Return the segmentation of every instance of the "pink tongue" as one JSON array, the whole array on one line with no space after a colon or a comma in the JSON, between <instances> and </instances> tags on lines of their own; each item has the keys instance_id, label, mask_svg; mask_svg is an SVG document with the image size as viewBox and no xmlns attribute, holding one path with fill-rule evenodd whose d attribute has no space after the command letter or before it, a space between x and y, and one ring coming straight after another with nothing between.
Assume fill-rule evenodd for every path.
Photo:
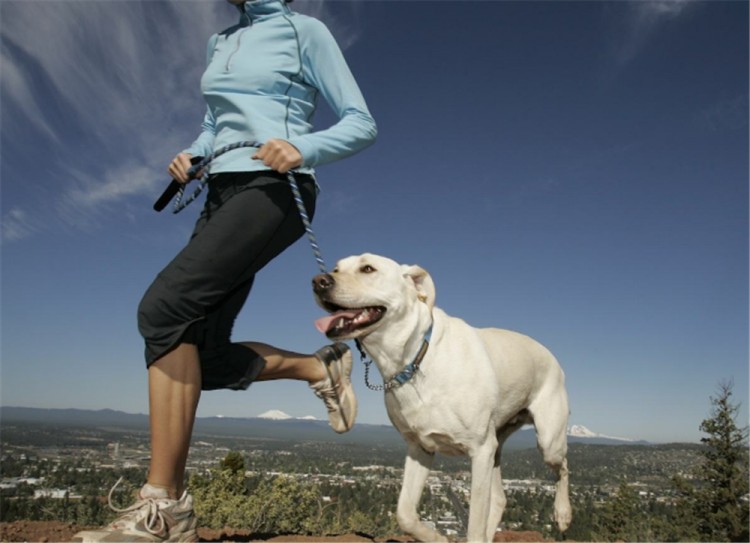
<instances>
[{"instance_id":1,"label":"pink tongue","mask_svg":"<svg viewBox=\"0 0 750 543\"><path fill-rule=\"evenodd\" d=\"M322 333L326 334L333 326L333 323L337 320L342 317L347 318L353 318L358 315L359 311L353 310L343 310L335 313L331 315L326 316L316 320L315 323L316 328Z\"/></svg>"}]
</instances>

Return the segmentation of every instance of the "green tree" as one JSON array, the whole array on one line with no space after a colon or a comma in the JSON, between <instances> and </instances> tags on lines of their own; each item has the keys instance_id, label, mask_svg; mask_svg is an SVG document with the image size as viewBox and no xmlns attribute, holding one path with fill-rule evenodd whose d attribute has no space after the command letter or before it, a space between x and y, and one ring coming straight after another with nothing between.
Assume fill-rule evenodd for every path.
<instances>
[{"instance_id":1,"label":"green tree","mask_svg":"<svg viewBox=\"0 0 750 543\"><path fill-rule=\"evenodd\" d=\"M573 541L594 541L593 534L595 530L594 521L594 515L595 507L592 495L588 492L581 493L573 492L571 496L573 510L575 513L572 524L565 534L566 538Z\"/></svg>"},{"instance_id":2,"label":"green tree","mask_svg":"<svg viewBox=\"0 0 750 543\"><path fill-rule=\"evenodd\" d=\"M241 472L244 473L245 469L245 462L243 457L241 453L234 451L230 451L221 462L221 470L227 470L233 473Z\"/></svg>"},{"instance_id":3,"label":"green tree","mask_svg":"<svg viewBox=\"0 0 750 543\"><path fill-rule=\"evenodd\" d=\"M738 428L736 421L739 405L732 402L733 382L720 382L717 397L711 397L712 409L710 417L701 422L700 430L708 435L701 439L705 446L701 453L703 459L695 471L693 481L676 476L672 482L681 498L676 505L676 535L683 540L718 541L748 541L749 504L748 465L749 456L747 444L748 428Z\"/></svg>"},{"instance_id":4,"label":"green tree","mask_svg":"<svg viewBox=\"0 0 750 543\"><path fill-rule=\"evenodd\" d=\"M708 435L700 440L706 445L703 462L698 471L698 476L704 483L696 494L696 512L699 519L698 528L701 539L708 541L748 541L749 506L748 501L748 468L747 427L738 428L736 421L740 405L732 403L732 394L733 382L720 383L717 397L710 398L713 406L710 418L704 420L700 426L700 430Z\"/></svg>"},{"instance_id":5,"label":"green tree","mask_svg":"<svg viewBox=\"0 0 750 543\"><path fill-rule=\"evenodd\" d=\"M596 519L595 528L596 538L605 541L641 541L646 539L643 520L644 516L638 493L634 488L623 482L619 487L617 494L614 499L607 501L602 507Z\"/></svg>"}]
</instances>

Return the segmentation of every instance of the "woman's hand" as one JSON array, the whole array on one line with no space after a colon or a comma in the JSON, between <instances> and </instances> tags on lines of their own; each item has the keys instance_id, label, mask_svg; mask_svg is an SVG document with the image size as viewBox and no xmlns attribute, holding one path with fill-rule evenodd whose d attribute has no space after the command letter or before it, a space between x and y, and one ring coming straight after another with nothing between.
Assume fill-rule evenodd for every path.
<instances>
[{"instance_id":1,"label":"woman's hand","mask_svg":"<svg viewBox=\"0 0 750 543\"><path fill-rule=\"evenodd\" d=\"M287 172L302 165L303 158L298 149L285 140L277 139L271 139L263 145L260 148L251 158L263 161L264 165L282 174Z\"/></svg>"},{"instance_id":2,"label":"woman's hand","mask_svg":"<svg viewBox=\"0 0 750 543\"><path fill-rule=\"evenodd\" d=\"M191 166L191 161L192 155L188 153L179 153L168 166L168 172L171 177L180 183L184 184L192 180L188 176L188 171Z\"/></svg>"}]
</instances>

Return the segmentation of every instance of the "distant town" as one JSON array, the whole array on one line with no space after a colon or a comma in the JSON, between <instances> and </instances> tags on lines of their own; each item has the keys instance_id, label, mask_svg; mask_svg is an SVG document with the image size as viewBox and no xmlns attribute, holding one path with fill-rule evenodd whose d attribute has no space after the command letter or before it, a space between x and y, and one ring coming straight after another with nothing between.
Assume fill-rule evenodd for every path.
<instances>
[{"instance_id":1,"label":"distant town","mask_svg":"<svg viewBox=\"0 0 750 543\"><path fill-rule=\"evenodd\" d=\"M341 495L358 494L363 517L382 510L382 518L365 526L371 531L398 531L393 516L402 475L405 447L397 434L377 442L367 439L368 431L345 440L333 434L320 421L258 420L254 422L222 421L223 426L198 428L190 452L188 471L192 485L207 480L230 453L240 454L247 480L282 477L318 491L322 520L323 512L341 504ZM141 485L149 463L149 440L147 430L140 422L109 413L82 425L83 415L76 420L51 410L36 417L11 412L4 408L2 423L2 479L3 521L23 516L45 518L44 508L34 506L34 502L44 502L47 511L59 511L54 501L74 504L95 498L100 502L121 475L131 485ZM649 445L624 443L617 445L589 444L580 441L570 444L571 489L576 518L569 534L573 540L593 535L598 510L621 493L623 484L641 501L645 510L667 514L679 495L671 481L676 475L689 480L700 457L700 444ZM553 538L556 532L550 517L554 492L553 478L535 448L516 448L503 455L503 471L508 504L501 529L535 530ZM422 501L422 519L452 537L465 537L470 480L468 459L438 457ZM107 512L95 513L92 504L89 522L105 521ZM373 427L390 436L388 427ZM348 518L358 518L355 511L347 511ZM363 494L378 502L367 504Z\"/></svg>"}]
</instances>

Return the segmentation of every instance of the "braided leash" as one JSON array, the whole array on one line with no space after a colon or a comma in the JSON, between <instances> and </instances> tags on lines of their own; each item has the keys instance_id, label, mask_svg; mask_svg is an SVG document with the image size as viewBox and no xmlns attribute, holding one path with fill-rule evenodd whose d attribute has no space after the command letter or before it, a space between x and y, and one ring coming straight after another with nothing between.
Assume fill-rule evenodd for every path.
<instances>
[{"instance_id":1,"label":"braided leash","mask_svg":"<svg viewBox=\"0 0 750 543\"><path fill-rule=\"evenodd\" d=\"M250 141L244 141L228 145L221 148L199 161L198 163L191 166L187 173L189 179L192 179L198 172L203 171L196 189L187 199L183 200L185 189L185 185L181 185L174 203L173 213L178 213L195 200L200 194L208 183L210 173L207 167L214 159L232 150L248 147L260 147L260 144Z\"/></svg>"},{"instance_id":2,"label":"braided leash","mask_svg":"<svg viewBox=\"0 0 750 543\"><path fill-rule=\"evenodd\" d=\"M312 229L310 221L306 211L304 205L300 191L293 174L290 170L286 175L296 203L315 258L318 264L319 269L322 273L326 273L327 271L320 249L317 243L315 235Z\"/></svg>"},{"instance_id":3,"label":"braided leash","mask_svg":"<svg viewBox=\"0 0 750 543\"><path fill-rule=\"evenodd\" d=\"M190 180L199 172L202 171L198 186L192 194L184 199L185 185L173 181L173 185L180 185L176 192L173 213L178 213L195 200L203 191L209 180L209 171L207 167L213 160L227 152L237 149L250 147L259 148L261 144L249 140L228 145L219 149L191 166L187 173ZM356 341L363 362L365 366L365 383L368 388L375 391L389 391L404 384L416 374L428 348L432 330L432 325L426 334L421 347L414 360L399 373L381 385L373 385L369 379L369 372L372 361L368 359L360 343ZM328 273L308 215L297 183L292 171L288 171L286 175L296 204L316 260L322 273ZM160 211L173 193L170 186L154 206L155 210Z\"/></svg>"},{"instance_id":4,"label":"braided leash","mask_svg":"<svg viewBox=\"0 0 750 543\"><path fill-rule=\"evenodd\" d=\"M173 213L178 213L197 198L209 181L209 170L207 166L216 158L230 151L241 148L253 147L258 148L261 144L249 140L228 145L219 149L192 166L187 172L190 179L203 169L198 186L194 192L184 200L185 185L180 185L175 201ZM289 171L286 175L296 204L316 260L322 273L326 273L326 267L314 233L312 229L309 217L305 209L301 194L293 172Z\"/></svg>"}]
</instances>

